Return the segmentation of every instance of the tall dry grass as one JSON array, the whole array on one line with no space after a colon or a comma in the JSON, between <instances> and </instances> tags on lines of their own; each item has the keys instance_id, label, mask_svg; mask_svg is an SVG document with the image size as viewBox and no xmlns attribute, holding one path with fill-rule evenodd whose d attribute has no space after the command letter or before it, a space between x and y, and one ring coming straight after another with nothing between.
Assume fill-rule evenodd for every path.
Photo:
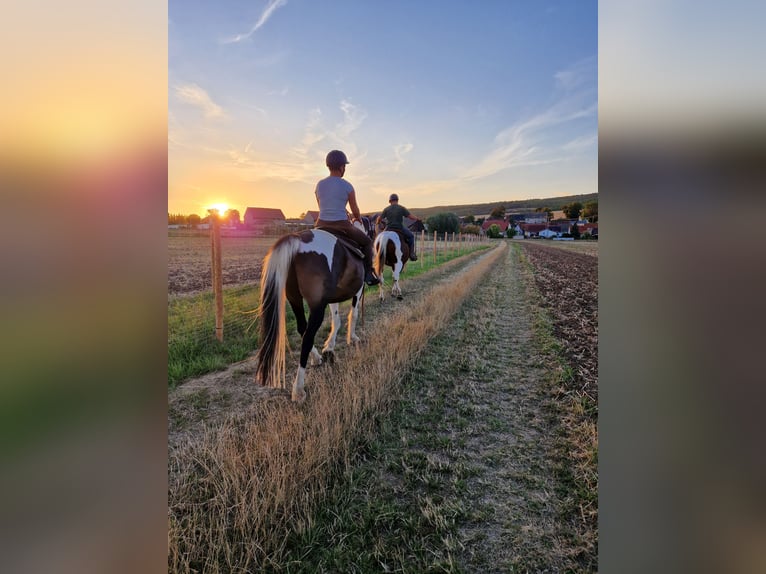
<instances>
[{"instance_id":1,"label":"tall dry grass","mask_svg":"<svg viewBox=\"0 0 766 574\"><path fill-rule=\"evenodd\" d=\"M436 284L418 306L402 309L369 331L366 342L349 350L333 368L312 371L307 386L309 397L302 406L285 399L272 399L253 404L246 417L233 418L171 453L169 466L168 551L170 572L248 572L286 569L283 559L289 535L306 530L332 479L350 465L359 442L372 431L376 420L396 398L398 385L409 365L446 323L507 247L503 243L445 282Z\"/></svg>"}]
</instances>

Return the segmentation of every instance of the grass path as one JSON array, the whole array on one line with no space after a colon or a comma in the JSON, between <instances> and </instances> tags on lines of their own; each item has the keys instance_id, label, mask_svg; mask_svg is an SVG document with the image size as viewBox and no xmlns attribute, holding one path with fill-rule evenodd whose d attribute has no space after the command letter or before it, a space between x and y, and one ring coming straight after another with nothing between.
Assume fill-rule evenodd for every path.
<instances>
[{"instance_id":1,"label":"grass path","mask_svg":"<svg viewBox=\"0 0 766 574\"><path fill-rule=\"evenodd\" d=\"M567 490L560 471L562 457L557 407L552 394L551 358L543 339L535 335L540 326L532 277L521 259L519 249L513 248L453 319L450 325L430 343L404 381L400 405L380 422L379 431L355 463L331 489L329 499L311 528L289 542L293 560L284 565L284 572L544 572L587 571L592 565L577 564L576 539L565 517Z\"/></svg>"}]
</instances>

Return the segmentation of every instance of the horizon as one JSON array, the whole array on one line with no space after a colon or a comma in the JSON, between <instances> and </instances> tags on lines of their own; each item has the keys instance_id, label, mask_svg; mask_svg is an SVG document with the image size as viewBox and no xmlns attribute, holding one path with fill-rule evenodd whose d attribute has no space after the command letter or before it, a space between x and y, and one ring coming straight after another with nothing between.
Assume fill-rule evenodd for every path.
<instances>
[{"instance_id":1,"label":"horizon","mask_svg":"<svg viewBox=\"0 0 766 574\"><path fill-rule=\"evenodd\" d=\"M469 2L452 2L447 10L433 3L357 3L338 0L321 3L292 0L228 3L224 11L215 5L171 0L168 6L168 213L205 214L213 204L225 204L243 213L247 207L278 208L290 219L316 208L314 184L328 175L323 159L330 149L342 149L350 160L345 178L354 185L361 212L381 211L390 193L398 193L408 209L461 204L469 196L472 203L497 203L597 193L597 2L543 6L539 3L485 3L478 8ZM332 28L316 26L332 16Z\"/></svg>"},{"instance_id":2,"label":"horizon","mask_svg":"<svg viewBox=\"0 0 766 574\"><path fill-rule=\"evenodd\" d=\"M598 195L598 192L539 198L532 197L528 198L504 201L490 202L476 202L460 204L436 205L412 208L413 211L428 211L440 208L446 209L485 205L505 205L506 209L535 209L530 207L515 207L508 204L541 201L547 199L551 200L583 196ZM211 205L208 209L217 209L222 216L229 209L235 209L239 212L240 218L243 218L245 212L248 207L259 208L265 208L280 209L282 208L272 206L250 205L240 208L235 206L227 205L225 209L221 206ZM204 213L195 212L187 213L168 211L168 215L181 216L197 215L203 218L207 216L207 208ZM303 215L309 211L319 211L316 206L295 216L289 216L285 214L286 219L296 219ZM376 213L382 210L359 210L363 214Z\"/></svg>"}]
</instances>

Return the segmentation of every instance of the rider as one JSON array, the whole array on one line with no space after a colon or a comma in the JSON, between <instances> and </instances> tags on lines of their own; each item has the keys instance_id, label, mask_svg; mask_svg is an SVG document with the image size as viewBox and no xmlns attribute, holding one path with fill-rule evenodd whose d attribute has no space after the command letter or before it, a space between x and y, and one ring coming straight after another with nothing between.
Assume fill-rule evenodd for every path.
<instances>
[{"instance_id":1,"label":"rider","mask_svg":"<svg viewBox=\"0 0 766 574\"><path fill-rule=\"evenodd\" d=\"M386 229L396 230L401 232L405 236L410 249L409 259L412 261L417 261L417 256L415 253L415 242L414 235L403 223L404 217L409 217L417 222L421 219L411 214L407 208L398 203L399 199L396 193L390 195L389 200L389 206L385 208L378 217L377 221L386 220Z\"/></svg>"},{"instance_id":2,"label":"rider","mask_svg":"<svg viewBox=\"0 0 766 574\"><path fill-rule=\"evenodd\" d=\"M365 284L370 285L376 285L380 283L380 279L375 275L372 269L373 253L372 241L366 233L354 227L348 219L346 208L346 202L350 206L354 221L362 221L354 189L350 182L344 179L345 166L349 163L345 154L338 150L331 150L326 157L326 164L330 171L330 175L317 183L315 193L319 209L319 217L315 224L315 228L328 228L335 232L339 233L360 245L364 253L363 261L365 272Z\"/></svg>"}]
</instances>

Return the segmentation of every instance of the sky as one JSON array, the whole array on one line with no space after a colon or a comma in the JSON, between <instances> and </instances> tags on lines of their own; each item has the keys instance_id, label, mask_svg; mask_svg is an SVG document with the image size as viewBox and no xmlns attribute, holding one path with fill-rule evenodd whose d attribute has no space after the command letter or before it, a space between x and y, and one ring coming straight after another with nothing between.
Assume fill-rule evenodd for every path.
<instances>
[{"instance_id":1,"label":"sky","mask_svg":"<svg viewBox=\"0 0 766 574\"><path fill-rule=\"evenodd\" d=\"M362 213L384 209L391 193L398 193L402 205L412 208L541 198L597 192L598 7L596 1L434 0L234 0L230 1L170 0L168 6L168 212L205 215L209 206L224 204L243 213L247 207L280 208L288 219L316 209L315 182L329 174L324 162L328 150L341 149L349 157L345 178L353 184Z\"/></svg>"}]
</instances>

